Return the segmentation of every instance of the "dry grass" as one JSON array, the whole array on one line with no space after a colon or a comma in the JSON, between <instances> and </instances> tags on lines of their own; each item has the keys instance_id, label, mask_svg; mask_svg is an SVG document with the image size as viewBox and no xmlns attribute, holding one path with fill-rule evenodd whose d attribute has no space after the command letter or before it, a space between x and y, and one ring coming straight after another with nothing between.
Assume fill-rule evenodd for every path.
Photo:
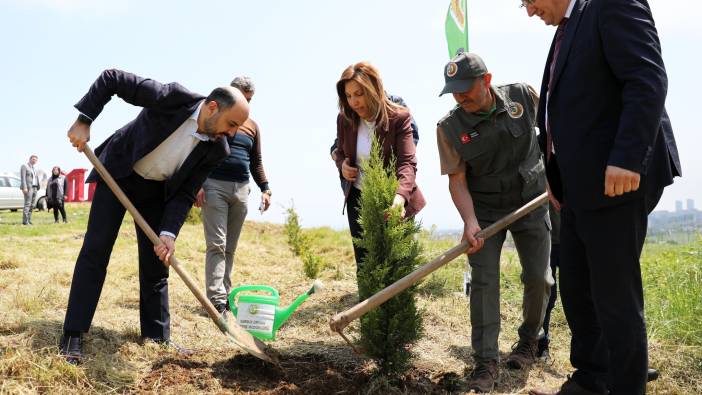
<instances>
[{"instance_id":1,"label":"dry grass","mask_svg":"<svg viewBox=\"0 0 702 395\"><path fill-rule=\"evenodd\" d=\"M170 288L173 341L194 351L193 355L181 355L175 350L141 342L139 332L137 255L133 223L126 219L114 249L100 303L84 348L88 360L78 368L67 364L56 354L73 267L82 240L87 212L87 205L69 205L69 225L54 225L49 213L36 213L32 229L13 224L11 215L4 215L0 228L0 393L161 393L172 394L207 393L459 393L465 390L465 374L472 366L467 301L459 292L465 258L458 259L435 274L422 285L418 306L424 310L426 336L413 348L417 356L413 368L401 382L391 382L372 375L373 363L355 355L340 337L329 330L328 321L331 316L357 302L353 257L348 233L322 229L311 230L316 250L326 263L320 275L327 288L311 297L280 330L273 345L282 355L283 372L247 356L220 334L173 270ZM247 222L237 252L233 279L234 285L255 284L274 285L280 292L284 306L309 288L311 281L304 277L301 261L288 250L282 226ZM672 339L650 338L651 363L661 370L661 378L647 388L654 394L702 394L702 352L699 347L685 346ZM531 387L557 387L570 371L568 359L569 334L560 306L555 310L551 361L539 363L526 372L513 372L501 367L501 381L495 393L526 393ZM503 257L502 333L499 344L504 358L517 338L520 312L519 266L513 251L506 251ZM176 253L197 282L204 284L204 244L201 226L189 224L182 229ZM451 241L425 242L428 253L433 255L451 246ZM356 322L346 330L353 339L359 334Z\"/></svg>"}]
</instances>

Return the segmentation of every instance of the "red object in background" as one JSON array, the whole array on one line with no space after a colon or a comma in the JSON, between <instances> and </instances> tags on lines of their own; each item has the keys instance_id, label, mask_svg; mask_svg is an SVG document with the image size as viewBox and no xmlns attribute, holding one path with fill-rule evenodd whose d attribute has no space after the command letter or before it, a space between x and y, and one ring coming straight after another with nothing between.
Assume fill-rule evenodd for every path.
<instances>
[{"instance_id":1,"label":"red object in background","mask_svg":"<svg viewBox=\"0 0 702 395\"><path fill-rule=\"evenodd\" d=\"M88 198L86 201L84 192L85 173L88 169L74 169L67 174L66 173L67 189L66 193L67 197L66 202L74 202L91 201L92 199L95 188L95 182L88 185Z\"/></svg>"}]
</instances>

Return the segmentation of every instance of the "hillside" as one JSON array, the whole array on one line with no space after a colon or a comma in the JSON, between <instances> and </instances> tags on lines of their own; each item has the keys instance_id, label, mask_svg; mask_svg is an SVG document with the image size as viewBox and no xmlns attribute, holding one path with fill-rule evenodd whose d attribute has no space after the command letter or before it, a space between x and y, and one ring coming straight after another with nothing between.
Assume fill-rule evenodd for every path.
<instances>
[{"instance_id":1,"label":"hillside","mask_svg":"<svg viewBox=\"0 0 702 395\"><path fill-rule=\"evenodd\" d=\"M19 226L21 214L0 211L0 393L212 393L297 394L412 393L459 393L465 390L465 373L472 367L467 302L459 290L466 259L458 259L423 281L418 304L424 311L425 336L414 348L416 355L414 367L399 385L389 387L386 381L373 376L373 363L357 355L327 326L330 316L357 303L354 266L349 234L324 228L306 230L313 241L313 248L324 260L325 268L320 275L327 289L311 297L280 330L272 346L282 354L282 372L243 353L217 330L175 272L171 271L170 290L172 340L195 352L186 356L171 349L142 343L139 336L136 234L131 219L125 219L113 255L91 332L85 338L86 363L77 367L68 365L56 354L74 263L84 235L88 204L68 204L69 225L55 225L49 213L35 212L34 227ZM650 394L691 394L702 392L702 241L684 245L646 245L642 267L646 287L651 365L661 370L661 378L648 386ZM279 289L283 306L308 289L312 281L304 277L300 260L289 251L282 226L255 222L246 222L237 253L233 279L234 285L265 284ZM551 361L540 362L527 372L500 369L501 380L496 393L524 393L536 386L558 386L570 372L568 331L559 302L554 316ZM513 250L505 249L502 260L502 332L499 346L504 359L515 341L521 312L521 292L518 258ZM178 240L176 254L199 284L204 284L204 243L201 225L186 223ZM436 240L426 233L422 238L428 258L452 246L452 240ZM358 336L357 324L347 330L353 339Z\"/></svg>"}]
</instances>

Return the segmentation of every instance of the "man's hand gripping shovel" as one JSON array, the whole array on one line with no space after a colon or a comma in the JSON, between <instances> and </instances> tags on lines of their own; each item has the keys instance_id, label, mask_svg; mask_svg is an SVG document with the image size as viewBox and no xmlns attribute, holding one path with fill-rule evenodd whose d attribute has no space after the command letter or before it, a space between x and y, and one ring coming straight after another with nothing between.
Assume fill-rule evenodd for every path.
<instances>
[{"instance_id":1,"label":"man's hand gripping shovel","mask_svg":"<svg viewBox=\"0 0 702 395\"><path fill-rule=\"evenodd\" d=\"M243 350L256 357L279 366L279 362L275 351L243 329L235 322L228 323L217 311L213 305L198 287L187 271L181 265L175 257L171 256L168 263L177 273L207 312L218 328ZM99 175L129 212L137 224L155 245L162 243L159 238L136 209L90 148L85 144L82 150L95 168Z\"/></svg>"}]
</instances>

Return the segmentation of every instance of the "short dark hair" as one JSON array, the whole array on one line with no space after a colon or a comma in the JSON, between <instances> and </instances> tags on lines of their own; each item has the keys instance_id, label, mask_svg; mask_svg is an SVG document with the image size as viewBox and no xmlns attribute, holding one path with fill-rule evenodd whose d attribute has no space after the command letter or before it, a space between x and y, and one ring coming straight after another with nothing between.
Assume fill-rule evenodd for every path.
<instances>
[{"instance_id":1,"label":"short dark hair","mask_svg":"<svg viewBox=\"0 0 702 395\"><path fill-rule=\"evenodd\" d=\"M206 103L212 101L216 102L220 110L226 110L232 107L236 102L235 96L233 94L228 88L218 87L213 90L206 99Z\"/></svg>"}]
</instances>

